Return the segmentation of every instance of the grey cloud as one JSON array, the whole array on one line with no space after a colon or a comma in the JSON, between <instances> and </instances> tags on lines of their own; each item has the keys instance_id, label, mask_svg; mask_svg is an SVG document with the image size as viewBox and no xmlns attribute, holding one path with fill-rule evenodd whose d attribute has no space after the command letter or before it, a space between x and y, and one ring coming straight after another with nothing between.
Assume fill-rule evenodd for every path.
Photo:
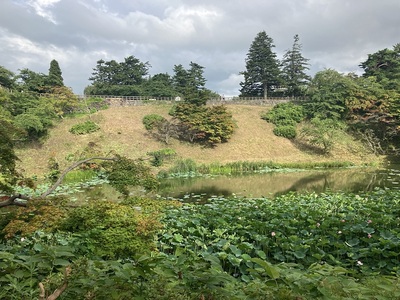
<instances>
[{"instance_id":1,"label":"grey cloud","mask_svg":"<svg viewBox=\"0 0 400 300\"><path fill-rule=\"evenodd\" d=\"M191 60L204 66L209 88L223 94L231 94L239 90L239 71L243 71L246 54L256 34L264 29L273 40L279 57L292 45L294 35L299 34L304 56L310 59L312 73L328 67L342 72L357 71L359 63L371 53L398 43L400 2L396 0L338 0L334 1L318 0L254 0L248 1L232 0L228 1L162 0L62 0L46 8L54 19L55 23L37 14L33 8L27 5L27 0L2 0L0 4L0 41L9 43L0 48L1 64L15 72L17 68L27 67L35 71L46 72L51 59L55 58L60 62L65 82L73 87L76 93L81 93L86 85L93 67L100 58L121 60L128 55L133 55L144 61L149 61L152 66L151 73L171 72L174 64L188 65Z\"/></svg>"}]
</instances>

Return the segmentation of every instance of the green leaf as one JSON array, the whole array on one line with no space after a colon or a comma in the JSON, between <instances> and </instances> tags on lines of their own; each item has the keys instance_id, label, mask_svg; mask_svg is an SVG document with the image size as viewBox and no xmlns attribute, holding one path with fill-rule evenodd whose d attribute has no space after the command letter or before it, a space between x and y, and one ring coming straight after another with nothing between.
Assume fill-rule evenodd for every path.
<instances>
[{"instance_id":1,"label":"green leaf","mask_svg":"<svg viewBox=\"0 0 400 300\"><path fill-rule=\"evenodd\" d=\"M257 250L256 253L261 259L265 260L266 259L266 255L264 251L260 250Z\"/></svg>"},{"instance_id":2,"label":"green leaf","mask_svg":"<svg viewBox=\"0 0 400 300\"><path fill-rule=\"evenodd\" d=\"M55 266L66 266L70 264L70 262L66 260L57 258L58 259L53 260L55 261L53 262Z\"/></svg>"},{"instance_id":3,"label":"green leaf","mask_svg":"<svg viewBox=\"0 0 400 300\"><path fill-rule=\"evenodd\" d=\"M230 246L229 247L229 248L235 256L239 257L239 255L240 257L242 253L241 250L236 247L237 246L232 245Z\"/></svg>"},{"instance_id":4,"label":"green leaf","mask_svg":"<svg viewBox=\"0 0 400 300\"><path fill-rule=\"evenodd\" d=\"M273 279L277 279L280 277L280 273L278 269L271 264L259 258L253 258L250 260L262 267L268 276Z\"/></svg>"}]
</instances>

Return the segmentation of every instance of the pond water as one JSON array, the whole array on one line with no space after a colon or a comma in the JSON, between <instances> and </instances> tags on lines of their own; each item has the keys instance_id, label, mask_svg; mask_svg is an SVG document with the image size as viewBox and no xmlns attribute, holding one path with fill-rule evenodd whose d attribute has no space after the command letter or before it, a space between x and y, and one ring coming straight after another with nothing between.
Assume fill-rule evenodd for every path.
<instances>
[{"instance_id":1,"label":"pond water","mask_svg":"<svg viewBox=\"0 0 400 300\"><path fill-rule=\"evenodd\" d=\"M400 189L400 165L392 165L386 169L366 168L358 168L327 170L312 170L292 172L275 172L263 174L251 174L236 176L219 176L207 177L187 178L165 179L161 181L161 185L158 193L163 197L171 197L188 201L197 201L214 196L229 196L233 195L247 197L272 197L292 191L302 192L311 191L319 192L328 191L341 191L352 192L369 191L379 187L380 188Z\"/></svg>"},{"instance_id":2,"label":"pond water","mask_svg":"<svg viewBox=\"0 0 400 300\"><path fill-rule=\"evenodd\" d=\"M157 195L163 198L167 198L182 199L186 202L194 202L203 201L209 198L222 196L227 197L234 195L241 197L272 197L292 191L301 192L309 192L340 191L351 192L370 191L376 188L383 188L400 189L400 164L393 164L384 169L366 168L327 169L286 172L275 172L260 174L248 174L237 176L217 176L184 178L162 179ZM105 183L100 185L86 187L77 189L75 193L70 194L70 199L80 202L90 199L101 199L118 200L120 194L113 189L110 185ZM133 195L143 195L143 190L135 190Z\"/></svg>"}]
</instances>

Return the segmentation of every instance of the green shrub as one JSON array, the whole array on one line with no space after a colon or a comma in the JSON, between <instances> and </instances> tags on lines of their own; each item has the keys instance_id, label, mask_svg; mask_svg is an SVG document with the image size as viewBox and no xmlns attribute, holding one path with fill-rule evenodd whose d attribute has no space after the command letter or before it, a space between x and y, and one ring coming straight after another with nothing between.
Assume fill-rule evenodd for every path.
<instances>
[{"instance_id":1,"label":"green shrub","mask_svg":"<svg viewBox=\"0 0 400 300\"><path fill-rule=\"evenodd\" d=\"M301 132L301 136L306 139L307 139L310 144L321 148L322 151L327 154L333 149L335 142L343 131L346 129L346 125L342 122L336 120L330 119L322 119L318 117L315 117L305 124Z\"/></svg>"},{"instance_id":2,"label":"green shrub","mask_svg":"<svg viewBox=\"0 0 400 300\"><path fill-rule=\"evenodd\" d=\"M78 207L71 211L69 215L65 220L62 227L65 231L78 233L93 246L94 253L102 257L115 258L121 258L134 257L136 254L149 252L155 248L154 239L153 235L161 226L156 215L148 215L139 207L105 201L100 201L96 200L84 206Z\"/></svg>"},{"instance_id":3,"label":"green shrub","mask_svg":"<svg viewBox=\"0 0 400 300\"><path fill-rule=\"evenodd\" d=\"M297 135L295 126L289 125L279 125L274 128L273 133L277 136L286 137L284 138L293 139L297 136L295 135Z\"/></svg>"},{"instance_id":4,"label":"green shrub","mask_svg":"<svg viewBox=\"0 0 400 300\"><path fill-rule=\"evenodd\" d=\"M145 116L144 115L142 122L147 130L152 130L158 127L162 122L166 121L166 120L163 116L156 114L150 114Z\"/></svg>"},{"instance_id":5,"label":"green shrub","mask_svg":"<svg viewBox=\"0 0 400 300\"><path fill-rule=\"evenodd\" d=\"M219 143L227 142L231 137L237 124L234 121L230 112L228 112L225 106L221 105L209 107L196 105L187 103L179 103L169 112L175 119L179 121L179 125L180 131L179 135L181 139L193 143L197 142L209 146L214 146Z\"/></svg>"},{"instance_id":6,"label":"green shrub","mask_svg":"<svg viewBox=\"0 0 400 300\"><path fill-rule=\"evenodd\" d=\"M304 119L304 111L302 106L293 103L290 102L286 103L281 103L275 106L269 111L263 114L261 118L277 126L273 131L275 135L285 137L291 139L295 138L297 134L296 131L296 124L300 122Z\"/></svg>"},{"instance_id":7,"label":"green shrub","mask_svg":"<svg viewBox=\"0 0 400 300\"><path fill-rule=\"evenodd\" d=\"M271 110L267 112L262 115L262 119L274 124L275 125L294 125L300 122L304 119L304 114L303 107L299 105L294 104L290 102L286 103L281 103L275 106Z\"/></svg>"},{"instance_id":8,"label":"green shrub","mask_svg":"<svg viewBox=\"0 0 400 300\"><path fill-rule=\"evenodd\" d=\"M175 156L176 156L176 151L172 149L168 148L164 148L157 151L149 152L147 154L153 157L152 158L151 164L156 167L162 165L165 159L169 159Z\"/></svg>"},{"instance_id":9,"label":"green shrub","mask_svg":"<svg viewBox=\"0 0 400 300\"><path fill-rule=\"evenodd\" d=\"M71 129L69 130L72 134L81 135L91 133L96 131L100 129L100 127L94 122L89 120L83 123L79 123L71 127Z\"/></svg>"}]
</instances>

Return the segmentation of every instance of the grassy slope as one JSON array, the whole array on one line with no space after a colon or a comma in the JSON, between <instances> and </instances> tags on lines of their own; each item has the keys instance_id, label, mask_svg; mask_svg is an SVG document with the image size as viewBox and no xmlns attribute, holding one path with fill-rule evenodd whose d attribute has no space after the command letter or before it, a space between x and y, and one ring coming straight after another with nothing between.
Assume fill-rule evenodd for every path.
<instances>
[{"instance_id":1,"label":"grassy slope","mask_svg":"<svg viewBox=\"0 0 400 300\"><path fill-rule=\"evenodd\" d=\"M87 116L71 119L64 119L50 131L50 136L43 144L23 149L18 149L17 154L21 160L20 167L25 170L28 175L40 175L47 172L47 162L50 157L55 157L62 169L69 163L64 159L67 155L81 151L91 142L95 142L104 153L113 150L120 154L132 158L146 157L146 152L168 147L174 148L180 158L191 158L200 163L243 161L305 162L320 161L351 161L357 164L377 159L376 157L367 155L362 151L362 147L349 137L341 139L341 143L330 156L324 156L301 150L287 139L275 136L272 132L273 126L260 118L260 113L269 108L257 106L233 105L228 107L237 123L238 127L231 140L227 143L222 144L213 149L205 149L201 147L175 141L170 146L156 141L147 135L141 120L146 114L155 113L168 116L169 106L153 106L115 107L93 114L91 119L99 124L101 128L98 132L87 135L77 136L69 133L69 129L75 124L87 120Z\"/></svg>"}]
</instances>

